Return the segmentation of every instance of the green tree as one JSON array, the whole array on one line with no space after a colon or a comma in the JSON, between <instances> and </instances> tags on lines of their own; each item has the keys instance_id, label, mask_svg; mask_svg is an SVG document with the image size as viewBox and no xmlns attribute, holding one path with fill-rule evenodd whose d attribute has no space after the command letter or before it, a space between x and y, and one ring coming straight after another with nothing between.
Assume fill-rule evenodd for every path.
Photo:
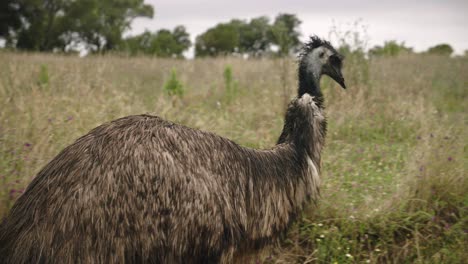
<instances>
[{"instance_id":1,"label":"green tree","mask_svg":"<svg viewBox=\"0 0 468 264\"><path fill-rule=\"evenodd\" d=\"M153 54L157 55L161 57L169 57L173 54L173 50L177 45L177 43L171 32L171 31L164 29L158 31L150 43L149 51L152 55Z\"/></svg>"},{"instance_id":2,"label":"green tree","mask_svg":"<svg viewBox=\"0 0 468 264\"><path fill-rule=\"evenodd\" d=\"M203 33L196 38L195 51L196 56L213 56L237 53L248 54L254 56L259 56L270 51L272 43L279 46L278 54L283 55L287 55L297 52L301 46L300 38L299 26L302 22L293 14L278 14L272 26L268 17L263 16L254 18L249 21L234 19L227 23L221 23Z\"/></svg>"},{"instance_id":3,"label":"green tree","mask_svg":"<svg viewBox=\"0 0 468 264\"><path fill-rule=\"evenodd\" d=\"M198 57L203 56L213 56L230 54L239 51L240 38L239 21L235 21L228 23L224 23L219 24L214 27L209 29L204 33L196 37L195 51L195 55Z\"/></svg>"},{"instance_id":4,"label":"green tree","mask_svg":"<svg viewBox=\"0 0 468 264\"><path fill-rule=\"evenodd\" d=\"M18 30L21 26L21 19L20 15L22 10L20 5L18 5L18 0L2 0L0 3L0 38L6 39L10 39L10 33Z\"/></svg>"},{"instance_id":5,"label":"green tree","mask_svg":"<svg viewBox=\"0 0 468 264\"><path fill-rule=\"evenodd\" d=\"M390 40L392 41L385 41L384 45L382 46L376 46L369 50L369 54L373 56L396 56L400 54L406 54L411 53L413 52L412 48L408 47L405 46L404 42L399 43L394 40Z\"/></svg>"},{"instance_id":6,"label":"green tree","mask_svg":"<svg viewBox=\"0 0 468 264\"><path fill-rule=\"evenodd\" d=\"M289 55L296 52L300 49L301 45L299 38L300 36L299 27L302 22L298 19L296 15L292 14L279 14L276 18L271 28L270 35L271 42L279 46L278 54L281 56Z\"/></svg>"},{"instance_id":7,"label":"green tree","mask_svg":"<svg viewBox=\"0 0 468 264\"><path fill-rule=\"evenodd\" d=\"M49 51L55 48L64 49L66 43L60 37L65 31L67 27L65 16L66 10L68 9L70 1L64 0L49 0L45 1L37 0L16 0L16 5L19 9L18 13L22 22L20 27L14 33L10 35L8 42L12 44L15 43L16 48L30 50L45 51Z\"/></svg>"},{"instance_id":8,"label":"green tree","mask_svg":"<svg viewBox=\"0 0 468 264\"><path fill-rule=\"evenodd\" d=\"M454 51L452 47L448 44L444 44L439 44L435 46L429 48L427 51L428 54L440 55L445 56L450 56L453 52Z\"/></svg>"},{"instance_id":9,"label":"green tree","mask_svg":"<svg viewBox=\"0 0 468 264\"><path fill-rule=\"evenodd\" d=\"M269 51L271 44L271 39L270 35L271 31L271 27L268 17L263 16L252 19L248 22L244 20L234 19L227 23L221 23L203 33L196 38L196 43L195 48L196 56L211 56L224 55L234 53L242 53L257 56L261 55Z\"/></svg>"},{"instance_id":10,"label":"green tree","mask_svg":"<svg viewBox=\"0 0 468 264\"><path fill-rule=\"evenodd\" d=\"M190 37L186 30L184 26L178 26L171 32L168 30L162 30L158 31L155 37L152 41L150 45L150 51L151 53L161 57L176 57L180 58L183 57L183 52L189 48L191 44Z\"/></svg>"},{"instance_id":11,"label":"green tree","mask_svg":"<svg viewBox=\"0 0 468 264\"><path fill-rule=\"evenodd\" d=\"M102 51L111 50L117 48L122 40L122 35L125 30L129 29L131 22L137 17L153 17L153 10L152 6L144 4L143 0L78 0L72 2L68 13L68 17L71 30L70 38L73 39L76 35L79 42L86 43L91 50L98 51Z\"/></svg>"},{"instance_id":12,"label":"green tree","mask_svg":"<svg viewBox=\"0 0 468 264\"><path fill-rule=\"evenodd\" d=\"M269 37L269 33L271 29L271 25L269 23L269 18L264 16L260 17L251 19L249 23L243 23L240 27L240 31L239 48L241 52L249 54L255 56L259 56L265 53L269 50L271 44L271 40Z\"/></svg>"},{"instance_id":13,"label":"green tree","mask_svg":"<svg viewBox=\"0 0 468 264\"><path fill-rule=\"evenodd\" d=\"M153 35L150 31L146 31L145 32L139 35L128 37L122 41L122 42L119 47L119 50L127 52L130 55L145 54L149 54L149 50Z\"/></svg>"},{"instance_id":14,"label":"green tree","mask_svg":"<svg viewBox=\"0 0 468 264\"><path fill-rule=\"evenodd\" d=\"M141 54L148 54L155 55L159 57L176 57L180 58L183 57L183 52L187 50L190 47L191 43L189 36L184 26L177 26L172 32L166 29L163 29L153 34L147 31L140 35L139 35L125 39L122 49L127 51L130 55Z\"/></svg>"},{"instance_id":15,"label":"green tree","mask_svg":"<svg viewBox=\"0 0 468 264\"><path fill-rule=\"evenodd\" d=\"M0 5L5 8L0 11L0 19L2 23L0 36L5 37L8 43L20 49L47 51L58 49L64 50L74 43L82 43L86 45L92 50L101 51L113 49L118 45L122 38L122 33L129 28L131 21L138 16L152 17L153 13L152 7L143 3L144 0L29 0L4 0L7 2ZM3 15L8 12L9 16Z\"/></svg>"},{"instance_id":16,"label":"green tree","mask_svg":"<svg viewBox=\"0 0 468 264\"><path fill-rule=\"evenodd\" d=\"M190 47L192 43L191 42L189 33L186 30L185 26L179 25L174 28L173 33L172 33L174 38L180 47L178 48L182 50L181 51L180 53L186 50Z\"/></svg>"}]
</instances>

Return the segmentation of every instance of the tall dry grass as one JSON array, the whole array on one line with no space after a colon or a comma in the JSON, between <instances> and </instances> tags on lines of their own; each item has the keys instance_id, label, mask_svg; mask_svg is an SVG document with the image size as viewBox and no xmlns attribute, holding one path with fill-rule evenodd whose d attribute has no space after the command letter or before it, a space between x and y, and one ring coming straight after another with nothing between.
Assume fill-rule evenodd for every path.
<instances>
[{"instance_id":1,"label":"tall dry grass","mask_svg":"<svg viewBox=\"0 0 468 264\"><path fill-rule=\"evenodd\" d=\"M283 241L258 257L258 261L284 263L298 262L339 263L369 262L374 263L429 262L460 263L466 257L468 189L466 174L466 127L468 68L468 59L421 56L414 55L394 58L383 58L366 61L349 59L344 66L348 89L344 91L326 77L322 82L326 100L329 129L324 157L322 198L317 207L312 206L292 228ZM150 58L131 58L112 56L82 58L37 54L17 54L5 52L0 54L0 217L4 216L13 203L38 171L62 149L95 126L119 117L134 114L151 113L188 126L215 132L248 147L267 148L274 144L281 130L286 103L294 96L297 85L295 61L282 59L244 60L237 58L199 59L190 61ZM170 77L172 69L176 70L177 76L184 87L184 97L169 97L162 89ZM235 95L227 91L225 73L228 67L236 89Z\"/></svg>"}]
</instances>

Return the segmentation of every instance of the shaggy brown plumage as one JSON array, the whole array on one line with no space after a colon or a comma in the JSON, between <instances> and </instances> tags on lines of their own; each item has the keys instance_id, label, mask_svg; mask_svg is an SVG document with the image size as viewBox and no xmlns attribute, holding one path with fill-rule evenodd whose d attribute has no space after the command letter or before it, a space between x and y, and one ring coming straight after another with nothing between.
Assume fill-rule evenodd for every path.
<instances>
[{"instance_id":1,"label":"shaggy brown plumage","mask_svg":"<svg viewBox=\"0 0 468 264\"><path fill-rule=\"evenodd\" d=\"M306 93L292 101L286 113L284 129L276 146L265 151L246 148L220 136L169 122L155 116L143 115L125 117L97 127L66 148L38 173L25 192L17 201L0 227L0 262L9 263L208 263L231 262L233 255L254 248L259 248L282 233L309 200L317 198L319 185L320 153L324 143L326 124L322 110L310 94Z\"/></svg>"}]
</instances>

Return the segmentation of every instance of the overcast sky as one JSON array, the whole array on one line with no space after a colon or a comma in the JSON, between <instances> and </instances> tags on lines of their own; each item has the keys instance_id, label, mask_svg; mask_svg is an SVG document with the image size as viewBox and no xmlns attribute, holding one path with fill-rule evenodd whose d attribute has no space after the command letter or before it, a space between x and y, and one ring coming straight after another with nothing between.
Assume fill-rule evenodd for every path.
<instances>
[{"instance_id":1,"label":"overcast sky","mask_svg":"<svg viewBox=\"0 0 468 264\"><path fill-rule=\"evenodd\" d=\"M453 46L457 54L461 54L468 49L468 0L394 0L390 1L366 0L288 0L284 1L276 0L233 0L229 1L215 0L145 0L146 3L153 5L155 12L154 19L136 19L133 23L129 35L139 34L145 30L156 31L163 28L172 29L178 25L184 25L190 34L192 41L201 33L221 22L227 22L233 18L246 19L266 15L272 20L279 13L295 13L302 22L300 29L302 34L302 39L314 34L327 38L333 25L339 26L343 31L354 27L349 25L361 19L360 25L367 27L368 46L380 45L386 40L404 41L406 45L420 51L439 43L447 43ZM194 55L188 54L189 58Z\"/></svg>"}]
</instances>

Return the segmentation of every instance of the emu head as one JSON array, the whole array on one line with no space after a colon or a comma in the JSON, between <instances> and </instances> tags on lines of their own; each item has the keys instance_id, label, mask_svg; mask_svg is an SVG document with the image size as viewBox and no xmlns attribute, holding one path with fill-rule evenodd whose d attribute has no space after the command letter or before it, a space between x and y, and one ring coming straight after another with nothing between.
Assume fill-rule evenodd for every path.
<instances>
[{"instance_id":1,"label":"emu head","mask_svg":"<svg viewBox=\"0 0 468 264\"><path fill-rule=\"evenodd\" d=\"M342 62L345 57L337 52L329 42L322 40L316 36L313 36L304 46L299 58L300 59L299 66L299 82L313 82L308 85L314 85L318 90L320 78L323 74L327 75L337 82L344 90L346 87L342 73Z\"/></svg>"}]
</instances>

